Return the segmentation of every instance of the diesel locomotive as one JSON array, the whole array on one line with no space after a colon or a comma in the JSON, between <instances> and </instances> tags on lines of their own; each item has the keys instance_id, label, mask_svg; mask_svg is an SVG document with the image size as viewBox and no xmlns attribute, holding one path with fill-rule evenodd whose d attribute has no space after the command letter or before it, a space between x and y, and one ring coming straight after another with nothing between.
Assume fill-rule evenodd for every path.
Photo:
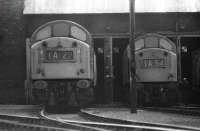
<instances>
[{"instance_id":1,"label":"diesel locomotive","mask_svg":"<svg viewBox=\"0 0 200 131\"><path fill-rule=\"evenodd\" d=\"M91 35L87 30L80 25L71 21L63 20L55 20L47 23L37 28L34 32L31 37L26 40L26 52L27 74L27 78L25 82L25 86L27 102L31 103L51 105L52 106L58 105L75 106L84 106L88 104L93 101L94 97L93 93L94 87L96 83L96 60L93 48L93 44L92 40Z\"/></svg>"},{"instance_id":2,"label":"diesel locomotive","mask_svg":"<svg viewBox=\"0 0 200 131\"><path fill-rule=\"evenodd\" d=\"M135 41L135 58L136 78L136 83L138 94L138 99L139 105L164 105L175 104L179 101L178 82L178 78L177 80L178 75L177 71L178 67L177 65L178 61L177 54L177 49L176 44L169 39L164 36L156 34L151 33L138 37ZM124 88L129 88L129 84L130 76L128 68L129 64L129 55L128 57L129 45L124 52L123 61L123 82Z\"/></svg>"}]
</instances>

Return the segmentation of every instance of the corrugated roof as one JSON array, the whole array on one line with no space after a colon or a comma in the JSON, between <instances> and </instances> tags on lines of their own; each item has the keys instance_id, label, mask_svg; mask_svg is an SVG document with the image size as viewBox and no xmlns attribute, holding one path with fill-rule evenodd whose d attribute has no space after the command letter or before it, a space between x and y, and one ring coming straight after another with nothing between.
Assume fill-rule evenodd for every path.
<instances>
[{"instance_id":1,"label":"corrugated roof","mask_svg":"<svg viewBox=\"0 0 200 131\"><path fill-rule=\"evenodd\" d=\"M24 14L65 14L84 13L128 13L129 11L129 0L25 0L25 3ZM136 12L200 12L200 0L136 0Z\"/></svg>"}]
</instances>

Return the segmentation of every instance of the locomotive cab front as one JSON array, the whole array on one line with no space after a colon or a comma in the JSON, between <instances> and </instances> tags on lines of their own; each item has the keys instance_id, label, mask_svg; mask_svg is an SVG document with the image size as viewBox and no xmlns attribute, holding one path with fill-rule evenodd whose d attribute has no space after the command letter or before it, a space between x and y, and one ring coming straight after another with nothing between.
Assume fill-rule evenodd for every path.
<instances>
[{"instance_id":1,"label":"locomotive cab front","mask_svg":"<svg viewBox=\"0 0 200 131\"><path fill-rule=\"evenodd\" d=\"M179 98L174 98L177 97L178 82L177 65L178 61L177 56L177 50L176 46L172 41L165 37L157 34L146 34L146 35L138 37L135 41L135 54L136 76L136 80L138 92L138 94L141 105L145 105L145 103L152 105L152 104L157 105L163 105L161 104L166 103L168 104L177 102ZM129 47L128 46L124 54L123 63L123 68L124 72L123 77L123 81L124 85L128 85L130 79L128 67L129 66L128 62L129 57L127 52Z\"/></svg>"},{"instance_id":2,"label":"locomotive cab front","mask_svg":"<svg viewBox=\"0 0 200 131\"><path fill-rule=\"evenodd\" d=\"M27 101L38 104L41 103L49 105L57 105L80 106L85 105L89 103L93 100L93 89L95 82L95 73L94 69L95 63L92 40L89 32L81 26L73 22L64 20L60 20L51 22L39 27L33 34L30 40L27 38L27 72L26 89Z\"/></svg>"}]
</instances>

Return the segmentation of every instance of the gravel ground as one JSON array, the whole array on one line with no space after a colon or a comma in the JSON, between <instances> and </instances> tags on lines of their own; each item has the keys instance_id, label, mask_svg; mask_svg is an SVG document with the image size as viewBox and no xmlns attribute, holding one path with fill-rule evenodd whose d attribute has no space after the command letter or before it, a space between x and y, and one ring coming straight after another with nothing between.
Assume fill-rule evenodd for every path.
<instances>
[{"instance_id":1,"label":"gravel ground","mask_svg":"<svg viewBox=\"0 0 200 131\"><path fill-rule=\"evenodd\" d=\"M56 119L61 119L75 121L83 121L81 122L90 121L87 119L83 119L85 118L81 117L77 114L48 114L48 117Z\"/></svg>"},{"instance_id":2,"label":"gravel ground","mask_svg":"<svg viewBox=\"0 0 200 131\"><path fill-rule=\"evenodd\" d=\"M165 124L172 124L178 126L178 125L183 126L199 127L200 129L200 116L195 116L183 115L171 113L153 112L154 111L138 110L137 113L138 114L130 113L130 109L126 108L99 108L97 109L92 109L84 110L87 112L96 115L109 118L119 119L131 121L138 122L158 123Z\"/></svg>"},{"instance_id":3,"label":"gravel ground","mask_svg":"<svg viewBox=\"0 0 200 131\"><path fill-rule=\"evenodd\" d=\"M5 115L3 114L8 115L20 116L31 117L37 117L39 116L39 112L42 108L43 107L28 105L0 105L0 115Z\"/></svg>"}]
</instances>

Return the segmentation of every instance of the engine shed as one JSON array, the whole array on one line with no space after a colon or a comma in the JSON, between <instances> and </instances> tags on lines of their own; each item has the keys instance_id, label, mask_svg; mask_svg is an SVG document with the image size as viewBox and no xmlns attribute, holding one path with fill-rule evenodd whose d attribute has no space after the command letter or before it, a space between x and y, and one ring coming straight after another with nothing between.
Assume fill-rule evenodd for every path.
<instances>
[{"instance_id":1,"label":"engine shed","mask_svg":"<svg viewBox=\"0 0 200 131\"><path fill-rule=\"evenodd\" d=\"M0 81L1 93L4 94L8 90L18 90L16 96L14 92L3 97L10 97L11 95L12 100L7 101L2 98L2 102L9 103L11 102L16 103L22 99L24 100L24 81L26 76L25 51L25 39L31 36L35 29L44 24L53 20L68 20L73 21L81 25L89 31L92 35L97 61L97 85L95 88L95 98L97 103L109 104L115 102L120 102L124 100L124 97L130 92L124 91L122 79L123 75L122 63L123 61L123 54L129 42L129 3L119 0L118 4L114 5L114 0L107 4L105 0L102 2L96 3L86 0L81 5L78 0L66 2L63 1L59 3L54 0L50 2L46 0L43 0L43 2L30 0L19 0L17 3L13 1L7 2L1 2L5 5L5 9L0 9L4 11L3 19L0 23L0 38L2 50L2 62L0 63L2 75L0 77ZM152 8L147 9L147 4L141 3L136 3L136 37L142 36L148 33L155 33L166 37L172 41L176 45L178 53L177 74L177 79L183 90L183 96L186 102L191 101L198 104L197 95L200 91L200 44L199 46L200 38L200 3L193 0L192 4L187 6L187 3L179 5L181 3L169 4L175 7L167 7L164 9L159 9L153 6L154 4L150 2ZM103 6L97 8L97 4ZM160 3L161 6L167 3ZM186 90L190 90L189 94ZM194 97L191 97L194 92ZM21 74L19 76L14 74ZM76 5L80 5L77 8Z\"/></svg>"}]
</instances>

